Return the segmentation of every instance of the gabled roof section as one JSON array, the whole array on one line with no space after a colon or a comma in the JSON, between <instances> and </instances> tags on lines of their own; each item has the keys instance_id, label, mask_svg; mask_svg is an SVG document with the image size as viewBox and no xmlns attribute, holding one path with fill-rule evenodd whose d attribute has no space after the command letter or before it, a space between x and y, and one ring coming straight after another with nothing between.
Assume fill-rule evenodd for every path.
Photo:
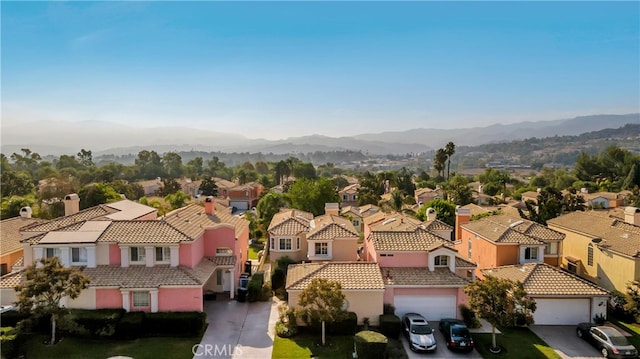
<instances>
[{"instance_id":1,"label":"gabled roof section","mask_svg":"<svg viewBox=\"0 0 640 359\"><path fill-rule=\"evenodd\" d=\"M313 218L313 214L304 211L293 209L287 209L289 210L284 210L274 215L268 229L269 233L277 235L296 235L302 232L308 231L310 227L310 222Z\"/></svg>"},{"instance_id":2,"label":"gabled roof section","mask_svg":"<svg viewBox=\"0 0 640 359\"><path fill-rule=\"evenodd\" d=\"M193 240L199 238L204 232L205 228L227 223L235 228L235 236L239 237L244 230L248 228L249 222L241 217L232 215L229 208L215 202L215 214L209 215L205 213L204 207L196 203L193 203L171 212L164 217L164 222L169 224L178 231L182 233Z\"/></svg>"},{"instance_id":3,"label":"gabled roof section","mask_svg":"<svg viewBox=\"0 0 640 359\"><path fill-rule=\"evenodd\" d=\"M453 287L463 287L470 283L470 280L459 276L452 272L447 268L435 268L433 272L424 267L385 267L380 269L383 280L385 285L404 286L415 286L436 287L440 286Z\"/></svg>"},{"instance_id":4,"label":"gabled roof section","mask_svg":"<svg viewBox=\"0 0 640 359\"><path fill-rule=\"evenodd\" d=\"M542 244L547 241L556 240L563 240L565 236L564 234L534 222L504 214L484 218L464 224L463 223L462 227L483 237L495 243L530 244Z\"/></svg>"},{"instance_id":5,"label":"gabled roof section","mask_svg":"<svg viewBox=\"0 0 640 359\"><path fill-rule=\"evenodd\" d=\"M372 232L367 239L371 241L376 251L394 251L401 252L430 251L442 246L446 247L454 251L456 251L449 242L423 229L419 228L413 231L378 231Z\"/></svg>"},{"instance_id":6,"label":"gabled roof section","mask_svg":"<svg viewBox=\"0 0 640 359\"><path fill-rule=\"evenodd\" d=\"M444 230L453 231L453 227L446 223L437 219L433 219L435 220L427 221L423 222L424 228L430 231L433 230Z\"/></svg>"},{"instance_id":7,"label":"gabled roof section","mask_svg":"<svg viewBox=\"0 0 640 359\"><path fill-rule=\"evenodd\" d=\"M548 221L549 225L583 235L584 236L603 239L597 246L614 252L633 257L640 257L640 226L636 226L613 218L603 216L601 213L585 211L586 212L576 211L559 216Z\"/></svg>"},{"instance_id":8,"label":"gabled roof section","mask_svg":"<svg viewBox=\"0 0 640 359\"><path fill-rule=\"evenodd\" d=\"M21 242L23 238L19 230L25 226L36 225L43 222L43 220L35 218L27 218L18 216L20 217L11 218L0 221L0 253L5 254L11 253L24 248Z\"/></svg>"},{"instance_id":9,"label":"gabled roof section","mask_svg":"<svg viewBox=\"0 0 640 359\"><path fill-rule=\"evenodd\" d=\"M139 220L137 221L113 221L111 224L98 239L99 242L112 242L134 244L176 244L185 241L192 240L188 236L178 230L166 222L160 221L149 221Z\"/></svg>"},{"instance_id":10,"label":"gabled roof section","mask_svg":"<svg viewBox=\"0 0 640 359\"><path fill-rule=\"evenodd\" d=\"M171 267L167 265L150 267L142 266L121 267L101 265L94 268L84 268L82 272L90 278L89 287L99 287L110 286L122 288L157 288L161 286L174 285L197 286L203 283L181 267Z\"/></svg>"},{"instance_id":11,"label":"gabled roof section","mask_svg":"<svg viewBox=\"0 0 640 359\"><path fill-rule=\"evenodd\" d=\"M527 263L529 264L506 266L486 270L482 270L483 274L512 280L522 282L527 293L534 296L563 296L592 295L607 296L609 292L573 274L552 266L545 263Z\"/></svg>"},{"instance_id":12,"label":"gabled roof section","mask_svg":"<svg viewBox=\"0 0 640 359\"><path fill-rule=\"evenodd\" d=\"M329 280L341 282L342 290L380 290L384 289L384 283L377 263L367 262L328 262L324 263L313 263L290 265L288 269L285 289L290 290L304 290L311 281L315 278L325 278Z\"/></svg>"},{"instance_id":13,"label":"gabled roof section","mask_svg":"<svg viewBox=\"0 0 640 359\"><path fill-rule=\"evenodd\" d=\"M359 238L358 233L352 223L346 218L333 215L325 215L314 218L310 223L310 229L307 234L307 240L332 240L338 238L353 238L357 240Z\"/></svg>"},{"instance_id":14,"label":"gabled roof section","mask_svg":"<svg viewBox=\"0 0 640 359\"><path fill-rule=\"evenodd\" d=\"M341 194L345 193L350 194L356 194L358 189L361 186L357 183L355 184L351 184L345 187L341 190L338 192Z\"/></svg>"},{"instance_id":15,"label":"gabled roof section","mask_svg":"<svg viewBox=\"0 0 640 359\"><path fill-rule=\"evenodd\" d=\"M371 231L413 231L418 228L422 225L421 221L413 217L408 216L404 214L398 213L383 213L384 217L381 217L377 222L369 224ZM376 214L366 218L374 217L378 214Z\"/></svg>"}]
</instances>

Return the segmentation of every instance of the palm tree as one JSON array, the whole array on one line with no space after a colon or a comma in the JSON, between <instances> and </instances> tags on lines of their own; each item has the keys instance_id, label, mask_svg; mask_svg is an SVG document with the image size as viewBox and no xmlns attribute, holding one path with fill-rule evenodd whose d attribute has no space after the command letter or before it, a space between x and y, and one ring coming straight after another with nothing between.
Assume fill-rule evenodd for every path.
<instances>
[{"instance_id":1,"label":"palm tree","mask_svg":"<svg viewBox=\"0 0 640 359\"><path fill-rule=\"evenodd\" d=\"M435 155L434 162L434 168L438 173L438 175L440 175L442 171L442 177L444 177L444 168L447 159L447 155L444 149L443 150L442 148L437 150Z\"/></svg>"},{"instance_id":2,"label":"palm tree","mask_svg":"<svg viewBox=\"0 0 640 359\"><path fill-rule=\"evenodd\" d=\"M451 141L446 144L444 151L447 157L447 180L449 179L450 175L450 166L451 158L455 152L455 144Z\"/></svg>"}]
</instances>

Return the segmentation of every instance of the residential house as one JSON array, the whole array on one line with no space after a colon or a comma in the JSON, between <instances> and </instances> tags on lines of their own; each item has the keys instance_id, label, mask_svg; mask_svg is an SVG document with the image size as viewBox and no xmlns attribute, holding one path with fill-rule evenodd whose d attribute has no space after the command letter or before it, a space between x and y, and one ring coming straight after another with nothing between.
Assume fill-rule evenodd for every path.
<instances>
[{"instance_id":1,"label":"residential house","mask_svg":"<svg viewBox=\"0 0 640 359\"><path fill-rule=\"evenodd\" d=\"M443 192L440 188L433 189L427 188L420 188L415 190L414 195L417 204L421 205L435 199L444 199Z\"/></svg>"},{"instance_id":2,"label":"residential house","mask_svg":"<svg viewBox=\"0 0 640 359\"><path fill-rule=\"evenodd\" d=\"M338 192L338 195L340 199L342 206L357 206L357 192L360 186L357 182L356 184L351 184L345 187Z\"/></svg>"},{"instance_id":3,"label":"residential house","mask_svg":"<svg viewBox=\"0 0 640 359\"><path fill-rule=\"evenodd\" d=\"M94 207L49 222L28 227L22 231L39 233L24 241L24 265L30 265L40 258L58 256L65 266L79 266L90 279L89 287L82 292L79 298L65 302L66 307L91 309L110 308L122 308L128 311L202 311L204 292L228 292L233 297L247 256L248 238L248 221L230 214L230 209L217 205L213 197L207 197L203 207L197 204L191 204L168 214L159 220L154 220L156 215L155 209L126 200ZM22 280L22 271L9 274L0 278L3 304L15 300L14 286Z\"/></svg>"},{"instance_id":4,"label":"residential house","mask_svg":"<svg viewBox=\"0 0 640 359\"><path fill-rule=\"evenodd\" d=\"M369 325L379 325L379 315L383 313L383 298L385 291L385 286L377 263L357 262L319 262L289 265L285 287L288 294L288 304L290 308L298 308L299 296L314 278L323 278L340 283L342 292L345 296L344 308L348 311L356 313L359 325L363 323L365 318L369 319Z\"/></svg>"},{"instance_id":5,"label":"residential house","mask_svg":"<svg viewBox=\"0 0 640 359\"><path fill-rule=\"evenodd\" d=\"M459 256L451 241L442 237L451 238L452 227L434 219L428 223L421 222L412 217L396 213L388 214L378 213L366 219L364 250L363 256L365 261L378 263L385 286L384 302L393 305L396 309L396 315L401 316L408 312L418 312L430 320L437 320L447 317L460 317L458 306L468 301L463 289L474 277L475 265ZM442 232L449 231L446 235L436 234L434 230Z\"/></svg>"},{"instance_id":6,"label":"residential house","mask_svg":"<svg viewBox=\"0 0 640 359\"><path fill-rule=\"evenodd\" d=\"M542 325L573 325L583 322L592 322L594 317L601 315L607 317L607 302L609 295L607 291L571 273L545 263L525 263L527 264L512 265L482 270L483 276L490 275L501 278L522 282L525 290L530 298L534 299L536 303L536 309L533 314L535 324Z\"/></svg>"},{"instance_id":7,"label":"residential house","mask_svg":"<svg viewBox=\"0 0 640 359\"><path fill-rule=\"evenodd\" d=\"M379 212L379 207L369 204L360 207L352 206L343 207L340 212L341 215L345 217L350 218L353 225L359 232L363 232L364 228L364 218L375 213Z\"/></svg>"},{"instance_id":8,"label":"residential house","mask_svg":"<svg viewBox=\"0 0 640 359\"><path fill-rule=\"evenodd\" d=\"M274 215L267 230L269 237L269 257L271 262L275 262L279 259L286 256L297 262L305 260L308 252L307 246L306 235L310 227L310 221L315 217L311 213L294 209L285 209Z\"/></svg>"},{"instance_id":9,"label":"residential house","mask_svg":"<svg viewBox=\"0 0 640 359\"><path fill-rule=\"evenodd\" d=\"M194 198L199 197L200 193L199 187L203 180L193 180L189 178L184 177L176 180L176 181L180 186L182 192Z\"/></svg>"},{"instance_id":10,"label":"residential house","mask_svg":"<svg viewBox=\"0 0 640 359\"><path fill-rule=\"evenodd\" d=\"M625 293L627 284L634 281L640 281L640 209L633 207L625 207L624 220L609 216L607 212L591 211L582 212L578 211L564 214L547 222L549 227L566 235L563 245L562 267L608 290L617 290Z\"/></svg>"},{"instance_id":11,"label":"residential house","mask_svg":"<svg viewBox=\"0 0 640 359\"><path fill-rule=\"evenodd\" d=\"M24 227L42 222L43 220L31 217L32 211L30 207L23 207L20 211L20 216L1 220L0 222L0 275L4 275L11 271L14 266L22 267L23 253L23 249L22 240L29 237L21 235L20 229Z\"/></svg>"},{"instance_id":12,"label":"residential house","mask_svg":"<svg viewBox=\"0 0 640 359\"><path fill-rule=\"evenodd\" d=\"M307 243L307 259L311 261L352 261L359 260L358 240L359 238L358 232L349 219L339 216L334 213L315 217L309 223L309 229L305 236Z\"/></svg>"},{"instance_id":13,"label":"residential house","mask_svg":"<svg viewBox=\"0 0 640 359\"><path fill-rule=\"evenodd\" d=\"M145 197L146 196L151 196L155 195L158 191L159 189L163 187L163 183L160 177L155 178L157 179L138 181L134 183L139 185L143 188Z\"/></svg>"},{"instance_id":14,"label":"residential house","mask_svg":"<svg viewBox=\"0 0 640 359\"><path fill-rule=\"evenodd\" d=\"M217 188L217 196L221 198L229 200L230 206L238 210L248 210L256 206L263 190L263 186L256 182L250 182L242 185L226 180L218 178L214 178Z\"/></svg>"},{"instance_id":15,"label":"residential house","mask_svg":"<svg viewBox=\"0 0 640 359\"><path fill-rule=\"evenodd\" d=\"M585 201L585 205L591 208L598 209L605 209L618 207L623 206L624 202L624 196L617 193L609 192L597 192L595 193L581 193Z\"/></svg>"},{"instance_id":16,"label":"residential house","mask_svg":"<svg viewBox=\"0 0 640 359\"><path fill-rule=\"evenodd\" d=\"M564 234L531 221L505 214L496 215L482 218L474 221L470 221L470 209L459 207L456 211L456 247L460 254L478 266L476 274L481 277L481 270L507 265L513 265L533 262L540 263L547 263L554 266L559 266L562 253Z\"/></svg>"},{"instance_id":17,"label":"residential house","mask_svg":"<svg viewBox=\"0 0 640 359\"><path fill-rule=\"evenodd\" d=\"M539 194L541 189L538 189L538 191L528 191L524 192L521 194L522 202L524 203L530 201L534 203L537 203Z\"/></svg>"}]
</instances>

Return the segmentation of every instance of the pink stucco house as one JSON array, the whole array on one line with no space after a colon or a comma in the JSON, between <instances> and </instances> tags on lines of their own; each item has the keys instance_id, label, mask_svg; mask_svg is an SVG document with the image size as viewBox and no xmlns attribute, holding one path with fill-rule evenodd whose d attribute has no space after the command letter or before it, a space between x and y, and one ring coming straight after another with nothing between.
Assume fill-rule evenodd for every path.
<instances>
[{"instance_id":1,"label":"pink stucco house","mask_svg":"<svg viewBox=\"0 0 640 359\"><path fill-rule=\"evenodd\" d=\"M104 308L123 308L128 311L202 311L205 291L229 292L232 299L247 255L249 230L247 221L231 214L229 209L216 204L214 197L207 197L203 205L192 204L174 211L159 219L155 209L135 202L124 200L79 211L76 202L68 202L67 215L61 218L21 229L28 234L38 233L24 241L24 266L30 265L42 257L58 256L64 265L81 267L91 282L77 299L64 302L65 306L72 308L97 309ZM13 302L16 298L12 288L21 281L22 271L17 271L0 278L3 305Z\"/></svg>"},{"instance_id":2,"label":"pink stucco house","mask_svg":"<svg viewBox=\"0 0 640 359\"><path fill-rule=\"evenodd\" d=\"M378 263L385 286L384 303L392 304L396 309L396 315L400 316L408 312L418 312L430 320L437 320L447 317L461 317L458 309L458 305L467 303L467 298L462 288L475 278L475 265L459 256L451 241L452 227L436 219L425 222L397 213L387 214L380 212L365 219L364 260Z\"/></svg>"}]
</instances>

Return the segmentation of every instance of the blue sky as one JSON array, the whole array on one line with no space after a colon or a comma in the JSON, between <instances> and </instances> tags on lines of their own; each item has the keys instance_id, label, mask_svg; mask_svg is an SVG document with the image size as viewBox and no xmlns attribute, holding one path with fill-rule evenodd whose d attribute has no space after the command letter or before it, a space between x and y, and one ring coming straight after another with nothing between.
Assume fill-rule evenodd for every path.
<instances>
[{"instance_id":1,"label":"blue sky","mask_svg":"<svg viewBox=\"0 0 640 359\"><path fill-rule=\"evenodd\" d=\"M38 120L65 121L101 121L138 126L185 126L273 139L312 134L339 136L416 128L459 128L525 121L553 120L591 114L640 112L640 2L311 2L2 2L2 127Z\"/></svg>"}]
</instances>

